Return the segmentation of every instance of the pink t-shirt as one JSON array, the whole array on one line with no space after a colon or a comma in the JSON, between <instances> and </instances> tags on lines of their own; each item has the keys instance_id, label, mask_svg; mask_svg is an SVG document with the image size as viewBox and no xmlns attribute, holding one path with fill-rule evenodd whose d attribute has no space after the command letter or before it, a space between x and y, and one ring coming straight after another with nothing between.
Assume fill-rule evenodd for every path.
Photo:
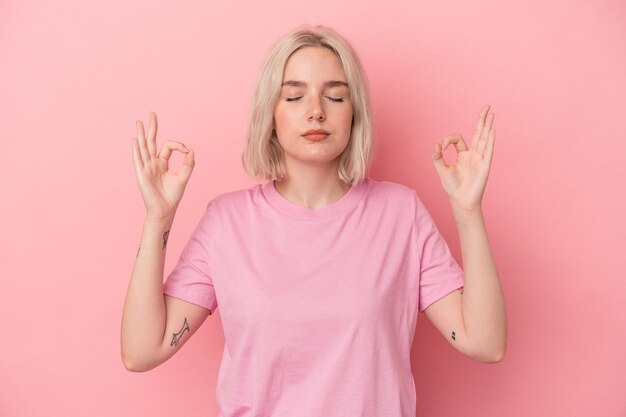
<instances>
[{"instance_id":1,"label":"pink t-shirt","mask_svg":"<svg viewBox=\"0 0 626 417\"><path fill-rule=\"evenodd\" d=\"M439 299L464 285L463 271L453 257L431 217L414 190L400 184L366 178L337 201L322 208L312 209L292 203L277 192L272 181L220 195L211 200L164 286L164 293L215 311L219 304L225 339L225 346L217 382L216 397L221 410L219 417L270 416L277 417L416 416L416 395L410 360L410 354L418 313Z\"/></svg>"}]
</instances>

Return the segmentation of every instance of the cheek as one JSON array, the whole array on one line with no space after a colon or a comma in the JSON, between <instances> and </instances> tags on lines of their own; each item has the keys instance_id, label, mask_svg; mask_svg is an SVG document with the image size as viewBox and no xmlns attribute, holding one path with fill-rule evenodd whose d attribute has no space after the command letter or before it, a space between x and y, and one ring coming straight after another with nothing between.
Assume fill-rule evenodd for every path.
<instances>
[{"instance_id":1,"label":"cheek","mask_svg":"<svg viewBox=\"0 0 626 417\"><path fill-rule=\"evenodd\" d=\"M348 111L347 111L341 115L342 124L345 128L346 133L350 134L353 120L353 114L352 110Z\"/></svg>"},{"instance_id":2,"label":"cheek","mask_svg":"<svg viewBox=\"0 0 626 417\"><path fill-rule=\"evenodd\" d=\"M278 128L278 126L282 124L282 120L283 116L282 112L279 107L277 107L274 112L273 117L274 127L277 128Z\"/></svg>"},{"instance_id":3,"label":"cheek","mask_svg":"<svg viewBox=\"0 0 626 417\"><path fill-rule=\"evenodd\" d=\"M274 126L276 130L281 130L288 129L290 124L290 117L289 113L285 111L279 106L275 109L273 118L274 120Z\"/></svg>"}]
</instances>

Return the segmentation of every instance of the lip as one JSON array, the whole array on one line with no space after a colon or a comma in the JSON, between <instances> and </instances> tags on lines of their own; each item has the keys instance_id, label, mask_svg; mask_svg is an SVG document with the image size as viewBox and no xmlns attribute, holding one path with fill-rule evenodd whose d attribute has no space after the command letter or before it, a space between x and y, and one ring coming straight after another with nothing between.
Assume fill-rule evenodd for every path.
<instances>
[{"instance_id":1,"label":"lip","mask_svg":"<svg viewBox=\"0 0 626 417\"><path fill-rule=\"evenodd\" d=\"M311 129L304 133L305 134L301 135L310 140L322 140L326 138L330 133L323 129Z\"/></svg>"},{"instance_id":2,"label":"lip","mask_svg":"<svg viewBox=\"0 0 626 417\"><path fill-rule=\"evenodd\" d=\"M321 134L328 135L329 133L329 132L323 129L312 129L307 131L302 135L305 136L312 134Z\"/></svg>"}]
</instances>

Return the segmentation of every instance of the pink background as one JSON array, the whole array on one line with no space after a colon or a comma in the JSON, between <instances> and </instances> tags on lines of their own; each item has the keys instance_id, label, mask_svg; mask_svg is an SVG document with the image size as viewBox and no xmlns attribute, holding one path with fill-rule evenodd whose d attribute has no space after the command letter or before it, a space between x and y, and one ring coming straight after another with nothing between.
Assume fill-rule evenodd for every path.
<instances>
[{"instance_id":1,"label":"pink background","mask_svg":"<svg viewBox=\"0 0 626 417\"><path fill-rule=\"evenodd\" d=\"M137 118L147 123L150 110L159 115L158 147L167 139L180 140L196 151L196 166L170 235L165 274L170 272L207 202L212 196L258 183L244 173L240 160L252 89L264 55L276 38L301 23L330 25L346 36L359 52L370 79L378 138L378 152L371 178L400 182L417 190L461 264L459 240L447 199L429 157L436 141L458 131L469 141L481 105L489 103L495 113L496 149L483 204L490 239L506 297L509 327L508 354L500 364L479 364L455 351L422 314L418 322L412 357L418 397L417 416L626 416L626 314L625 221L626 7L623 1L547 1L339 2L333 0L297 4L292 1L248 2L50 1L3 0L0 4L0 136L2 143L0 220L2 224L0 316L3 334L0 350L0 416L216 416L215 385L224 342L219 309L176 356L150 373L134 374L123 369L119 345L122 305L137 249L145 210L134 175L131 142ZM178 171L182 157L176 152L172 167ZM445 154L449 162L456 155L450 147Z\"/></svg>"}]
</instances>

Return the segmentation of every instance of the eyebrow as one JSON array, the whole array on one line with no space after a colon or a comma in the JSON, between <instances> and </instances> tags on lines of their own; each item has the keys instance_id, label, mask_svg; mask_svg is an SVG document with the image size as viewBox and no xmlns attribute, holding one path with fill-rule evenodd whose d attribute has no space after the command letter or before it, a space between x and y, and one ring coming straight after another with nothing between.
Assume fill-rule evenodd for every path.
<instances>
[{"instance_id":1,"label":"eyebrow","mask_svg":"<svg viewBox=\"0 0 626 417\"><path fill-rule=\"evenodd\" d=\"M282 83L282 86L304 87L308 84L307 83L303 81L289 80ZM343 86L348 87L348 85L345 81L331 80L333 81L328 81L324 83L324 87L332 87Z\"/></svg>"}]
</instances>

